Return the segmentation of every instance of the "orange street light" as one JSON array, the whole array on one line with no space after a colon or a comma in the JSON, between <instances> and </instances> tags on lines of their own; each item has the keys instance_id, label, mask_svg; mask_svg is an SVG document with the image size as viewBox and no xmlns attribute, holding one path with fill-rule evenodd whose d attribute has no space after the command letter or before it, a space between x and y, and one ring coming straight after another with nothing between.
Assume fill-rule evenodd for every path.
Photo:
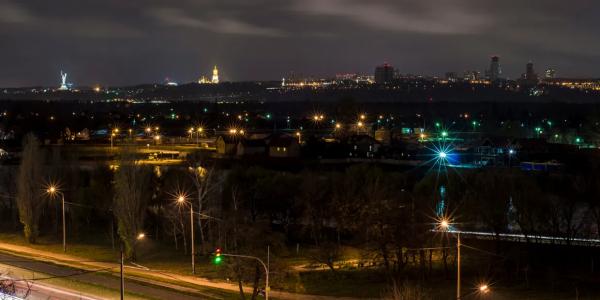
<instances>
[{"instance_id":1,"label":"orange street light","mask_svg":"<svg viewBox=\"0 0 600 300\"><path fill-rule=\"evenodd\" d=\"M54 195L58 195L61 197L62 207L62 219L63 239L63 251L66 252L66 232L65 211L65 200L64 195L55 185L51 185L47 188L46 192L52 197L56 196Z\"/></svg>"}]
</instances>

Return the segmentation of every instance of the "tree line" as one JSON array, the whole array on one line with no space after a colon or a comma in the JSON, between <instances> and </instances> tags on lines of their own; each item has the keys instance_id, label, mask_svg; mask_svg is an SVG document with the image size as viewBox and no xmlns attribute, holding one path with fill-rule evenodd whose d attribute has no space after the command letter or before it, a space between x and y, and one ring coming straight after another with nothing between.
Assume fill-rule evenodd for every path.
<instances>
[{"instance_id":1,"label":"tree line","mask_svg":"<svg viewBox=\"0 0 600 300\"><path fill-rule=\"evenodd\" d=\"M315 262L327 266L334 274L346 248L359 249L359 266L370 265L381 269L392 278L405 275L410 266L416 266L422 279L431 268L432 251L426 249L437 247L443 250L440 256L444 271L448 272L451 255L447 241L432 231L441 217L451 218L464 230L481 230L498 234L508 232L522 233L533 242L538 235L550 235L562 238L568 243L576 237L599 238L600 218L600 186L595 165L576 173L528 173L513 169L454 170L399 172L372 165L354 165L338 170L306 170L299 172L278 171L256 166L237 165L227 169L218 167L213 160L200 152L190 154L184 166L158 167L141 164L136 160L135 149L124 147L113 166L99 164L85 168L69 162L68 155L41 146L34 135L24 137L21 164L17 167L4 166L0 175L2 227L6 230L21 230L27 242L36 243L41 235L59 235L59 202L48 195L46 189L49 184L57 184L68 200L67 213L70 240L91 235L104 237L113 244L122 242L128 258L135 259L136 237L141 231L185 254L190 252L189 205L194 205L197 255L208 255L217 246L229 253L250 254L265 258L267 246L280 255L290 254L302 244L302 255ZM225 269L227 276L240 282L253 282L256 292L263 270L254 262L232 259ZM272 268L281 268L284 274L286 266L275 262ZM185 196L187 206L177 202L179 196Z\"/></svg>"}]
</instances>

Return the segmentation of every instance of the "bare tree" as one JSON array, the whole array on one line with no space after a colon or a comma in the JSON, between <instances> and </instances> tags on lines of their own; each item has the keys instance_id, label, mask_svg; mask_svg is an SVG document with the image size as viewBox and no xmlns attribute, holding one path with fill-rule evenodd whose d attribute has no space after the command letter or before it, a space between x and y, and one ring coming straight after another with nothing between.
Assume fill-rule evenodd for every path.
<instances>
[{"instance_id":1,"label":"bare tree","mask_svg":"<svg viewBox=\"0 0 600 300\"><path fill-rule=\"evenodd\" d=\"M189 171L190 177L196 191L197 203L197 212L201 215L207 215L208 210L207 203L210 195L216 188L220 186L220 179L213 164L209 166L206 164L206 160L201 154L193 154L188 157ZM211 218L198 218L199 233L201 242L201 253L206 253L206 248L207 237L206 228Z\"/></svg>"},{"instance_id":2,"label":"bare tree","mask_svg":"<svg viewBox=\"0 0 600 300\"><path fill-rule=\"evenodd\" d=\"M118 223L118 233L124 244L126 256L130 258L134 258L134 244L138 235L143 229L146 206L151 196L151 179L152 173L151 169L136 162L134 156L133 149L124 149L122 153L118 168L115 175L114 180L115 195L113 204L114 208L113 210Z\"/></svg>"},{"instance_id":3,"label":"bare tree","mask_svg":"<svg viewBox=\"0 0 600 300\"><path fill-rule=\"evenodd\" d=\"M17 177L17 203L20 221L24 226L23 230L25 238L29 243L35 243L39 233L38 223L43 204L42 189L42 158L39 142L35 136L31 133L26 135L23 141L23 147L22 158Z\"/></svg>"}]
</instances>

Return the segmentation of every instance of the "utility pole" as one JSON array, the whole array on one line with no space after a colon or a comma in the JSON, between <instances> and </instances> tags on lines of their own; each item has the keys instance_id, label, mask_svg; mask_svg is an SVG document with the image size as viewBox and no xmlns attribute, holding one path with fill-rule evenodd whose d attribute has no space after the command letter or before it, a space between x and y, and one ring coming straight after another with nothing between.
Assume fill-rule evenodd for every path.
<instances>
[{"instance_id":1,"label":"utility pole","mask_svg":"<svg viewBox=\"0 0 600 300\"><path fill-rule=\"evenodd\" d=\"M195 275L195 245L194 236L194 217L193 206L192 202L189 202L190 206L190 220L191 240L191 260L192 270L192 274Z\"/></svg>"},{"instance_id":2,"label":"utility pole","mask_svg":"<svg viewBox=\"0 0 600 300\"><path fill-rule=\"evenodd\" d=\"M120 244L120 299L123 300L124 300L124 292L125 288L124 281L124 250L123 241L121 241Z\"/></svg>"},{"instance_id":3,"label":"utility pole","mask_svg":"<svg viewBox=\"0 0 600 300\"><path fill-rule=\"evenodd\" d=\"M461 244L460 236L460 232L458 232L457 235L457 278L456 295L456 299L459 300L461 299L461 254L460 250Z\"/></svg>"},{"instance_id":4,"label":"utility pole","mask_svg":"<svg viewBox=\"0 0 600 300\"><path fill-rule=\"evenodd\" d=\"M66 252L66 230L65 211L65 198L63 193L61 191L62 205L62 220L63 238L63 252Z\"/></svg>"}]
</instances>

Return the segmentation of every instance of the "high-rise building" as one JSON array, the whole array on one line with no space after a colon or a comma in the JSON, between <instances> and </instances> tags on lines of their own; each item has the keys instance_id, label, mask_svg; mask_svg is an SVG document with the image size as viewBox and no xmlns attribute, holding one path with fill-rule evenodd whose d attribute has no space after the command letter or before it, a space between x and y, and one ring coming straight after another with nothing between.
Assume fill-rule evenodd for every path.
<instances>
[{"instance_id":1,"label":"high-rise building","mask_svg":"<svg viewBox=\"0 0 600 300\"><path fill-rule=\"evenodd\" d=\"M463 80L466 81L476 81L481 79L481 73L478 71L465 71L463 75Z\"/></svg>"},{"instance_id":2,"label":"high-rise building","mask_svg":"<svg viewBox=\"0 0 600 300\"><path fill-rule=\"evenodd\" d=\"M213 70L213 73L211 82L214 84L218 84L219 82L219 76L217 67L216 64Z\"/></svg>"},{"instance_id":3,"label":"high-rise building","mask_svg":"<svg viewBox=\"0 0 600 300\"><path fill-rule=\"evenodd\" d=\"M495 81L499 80L502 73L499 61L499 57L497 56L492 56L491 59L490 68L487 73L487 78L491 81Z\"/></svg>"},{"instance_id":4,"label":"high-rise building","mask_svg":"<svg viewBox=\"0 0 600 300\"><path fill-rule=\"evenodd\" d=\"M539 80L538 76L535 72L533 63L531 61L527 63L526 67L526 71L521 77L520 84L526 86L534 86L538 84Z\"/></svg>"},{"instance_id":5,"label":"high-rise building","mask_svg":"<svg viewBox=\"0 0 600 300\"><path fill-rule=\"evenodd\" d=\"M452 82L457 82L459 78L456 72L446 72L445 77L447 81Z\"/></svg>"},{"instance_id":6,"label":"high-rise building","mask_svg":"<svg viewBox=\"0 0 600 300\"><path fill-rule=\"evenodd\" d=\"M545 78L548 79L555 79L556 77L556 70L550 68L545 71Z\"/></svg>"},{"instance_id":7,"label":"high-rise building","mask_svg":"<svg viewBox=\"0 0 600 300\"><path fill-rule=\"evenodd\" d=\"M383 63L385 64L376 67L375 70L375 82L379 84L387 84L393 82L394 78L394 67L387 63Z\"/></svg>"}]
</instances>

